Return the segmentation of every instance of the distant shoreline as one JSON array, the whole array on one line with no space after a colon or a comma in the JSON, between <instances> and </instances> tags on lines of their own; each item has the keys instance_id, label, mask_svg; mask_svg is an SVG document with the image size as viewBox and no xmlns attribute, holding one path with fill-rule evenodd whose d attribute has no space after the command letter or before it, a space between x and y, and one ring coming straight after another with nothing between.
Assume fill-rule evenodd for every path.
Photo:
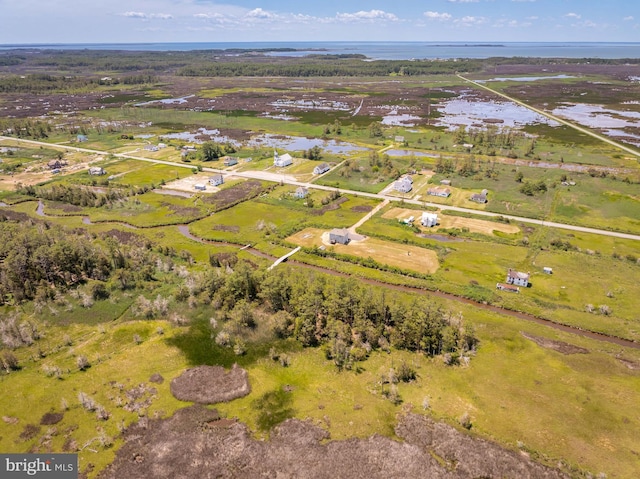
<instances>
[{"instance_id":1,"label":"distant shoreline","mask_svg":"<svg viewBox=\"0 0 640 479\"><path fill-rule=\"evenodd\" d=\"M237 42L115 43L78 43L70 44L62 43L6 44L0 45L0 55L5 55L15 52L27 53L47 50L70 51L188 52L193 51L209 51L226 54L258 53L273 56L301 57L312 54L353 55L361 55L372 60L450 59L464 58L479 59L494 58L499 51L500 57L559 58L640 59L640 42L465 42L337 42Z\"/></svg>"}]
</instances>

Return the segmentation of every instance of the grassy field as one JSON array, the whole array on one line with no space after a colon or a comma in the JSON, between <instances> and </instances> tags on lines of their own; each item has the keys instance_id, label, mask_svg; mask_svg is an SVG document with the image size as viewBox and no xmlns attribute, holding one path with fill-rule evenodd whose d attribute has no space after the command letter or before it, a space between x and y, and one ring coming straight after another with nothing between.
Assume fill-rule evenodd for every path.
<instances>
[{"instance_id":1,"label":"grassy field","mask_svg":"<svg viewBox=\"0 0 640 479\"><path fill-rule=\"evenodd\" d=\"M290 356L289 368L264 356L263 346L255 345L261 353L237 358L249 372L252 389L250 396L216 407L226 416L246 421L257 435L264 436L265 414L282 419L288 417L308 418L328 430L333 440L382 434L394 437L395 415L402 410L421 411L427 397L430 414L453 424L466 412L472 417L472 433L492 439L512 449L520 449L555 467L559 461L576 475L578 471L603 472L613 478L631 478L636 470L637 424L635 397L640 393L637 371L626 364L640 364L638 351L620 351L619 347L578 337L500 315L486 313L468 306L439 300L443 307L451 308L473 324L480 339L480 348L468 366L445 366L440 360L400 351L374 353L365 361L357 364L357 371L338 371L319 349L301 349L276 342L276 352ZM17 351L23 370L1 377L3 415L20 420L16 424L0 422L0 448L11 451L50 447L56 450L79 446L82 468L90 462L97 467L90 477L110 462L120 443L119 429L138 419L139 414L121 406L128 401L123 392L146 385L140 403L149 398L151 403L140 410L148 418L167 416L186 404L172 398L168 383L203 353L202 334L210 334L199 326L190 333L165 321L108 322L99 328L77 323L49 328L46 340L46 357L35 356L36 348ZM381 378L405 361L418 372L416 382L397 384L402 404L396 406L382 396ZM566 354L540 346L522 336L521 332L581 347L586 354ZM81 407L78 398L79 391L87 394L112 414L105 422ZM54 427L38 425L45 413L63 413L63 420ZM87 356L93 366L80 372L75 365L77 355ZM62 369L62 379L46 376L53 366ZM154 372L166 378L162 385L148 382ZM187 352L197 344L202 353ZM132 340L137 333L140 345ZM215 354L208 362L217 363Z\"/></svg>"}]
</instances>

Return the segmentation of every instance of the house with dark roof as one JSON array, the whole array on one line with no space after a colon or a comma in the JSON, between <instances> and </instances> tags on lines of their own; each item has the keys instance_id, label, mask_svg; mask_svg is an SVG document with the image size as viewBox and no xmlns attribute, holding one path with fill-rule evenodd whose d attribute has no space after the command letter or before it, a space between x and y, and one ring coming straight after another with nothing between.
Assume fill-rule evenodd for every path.
<instances>
[{"instance_id":1,"label":"house with dark roof","mask_svg":"<svg viewBox=\"0 0 640 479\"><path fill-rule=\"evenodd\" d=\"M488 190L484 189L483 189L481 193L476 193L471 195L470 200L479 203L483 203L481 204L487 203L488 199L487 201Z\"/></svg>"}]
</instances>

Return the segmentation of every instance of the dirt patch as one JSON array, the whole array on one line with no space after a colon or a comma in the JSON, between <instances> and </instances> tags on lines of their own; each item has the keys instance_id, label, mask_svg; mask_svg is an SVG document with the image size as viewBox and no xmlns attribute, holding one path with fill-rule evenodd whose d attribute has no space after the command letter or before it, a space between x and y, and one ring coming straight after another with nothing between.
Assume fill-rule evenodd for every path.
<instances>
[{"instance_id":1,"label":"dirt patch","mask_svg":"<svg viewBox=\"0 0 640 479\"><path fill-rule=\"evenodd\" d=\"M157 384L162 384L164 381L164 377L158 373L153 373L155 374L152 374L149 380L151 382Z\"/></svg>"},{"instance_id":2,"label":"dirt patch","mask_svg":"<svg viewBox=\"0 0 640 479\"><path fill-rule=\"evenodd\" d=\"M549 349L551 349L566 355L575 354L588 354L589 350L588 349L573 345L564 342L536 336L529 334L530 333L520 332L524 337L534 342L540 346Z\"/></svg>"},{"instance_id":3,"label":"dirt patch","mask_svg":"<svg viewBox=\"0 0 640 479\"><path fill-rule=\"evenodd\" d=\"M350 233L351 242L347 245L335 244L330 244L328 232L317 228L307 228L287 238L292 243L305 247L323 247L340 254L345 254L365 258L371 258L378 263L423 273L432 274L439 268L439 262L435 251L411 245L403 245L374 238L369 238Z\"/></svg>"},{"instance_id":4,"label":"dirt patch","mask_svg":"<svg viewBox=\"0 0 640 479\"><path fill-rule=\"evenodd\" d=\"M138 245L142 245L146 243L146 240L141 236L137 234L130 232L116 229L112 229L102 234L103 237L110 237L115 239L121 244Z\"/></svg>"},{"instance_id":5,"label":"dirt patch","mask_svg":"<svg viewBox=\"0 0 640 479\"><path fill-rule=\"evenodd\" d=\"M238 233L240 229L238 226L222 225L218 224L220 225L215 225L211 228L217 231L221 231L228 232Z\"/></svg>"},{"instance_id":6,"label":"dirt patch","mask_svg":"<svg viewBox=\"0 0 640 479\"><path fill-rule=\"evenodd\" d=\"M358 205L351 208L351 211L355 212L362 213L370 212L373 208L372 206L368 205Z\"/></svg>"},{"instance_id":7,"label":"dirt patch","mask_svg":"<svg viewBox=\"0 0 640 479\"><path fill-rule=\"evenodd\" d=\"M438 214L438 226L433 228L429 228L429 230L437 230L441 228L447 229L452 228L466 228L471 232L492 235L496 230L508 234L517 234L521 229L515 225L508 224L473 218L467 218L455 216L443 215ZM401 208L392 208L381 216L387 219L404 219L413 216L417 219L415 224L419 226L419 219L421 215L421 211Z\"/></svg>"},{"instance_id":8,"label":"dirt patch","mask_svg":"<svg viewBox=\"0 0 640 479\"><path fill-rule=\"evenodd\" d=\"M632 370L640 370L640 363L635 361L630 360L621 358L617 359L629 369Z\"/></svg>"},{"instance_id":9,"label":"dirt patch","mask_svg":"<svg viewBox=\"0 0 640 479\"><path fill-rule=\"evenodd\" d=\"M27 424L19 436L20 441L27 441L32 439L37 436L40 431L40 426L33 424Z\"/></svg>"},{"instance_id":10,"label":"dirt patch","mask_svg":"<svg viewBox=\"0 0 640 479\"><path fill-rule=\"evenodd\" d=\"M263 189L262 185L259 181L253 180L248 180L213 194L214 195L204 195L202 199L204 203L213 204L216 211L222 210L242 201L244 201L258 195Z\"/></svg>"},{"instance_id":11,"label":"dirt patch","mask_svg":"<svg viewBox=\"0 0 640 479\"><path fill-rule=\"evenodd\" d=\"M40 425L53 425L58 423L63 419L64 415L63 413L54 413L48 412L50 413L45 413L42 417L40 421Z\"/></svg>"},{"instance_id":12,"label":"dirt patch","mask_svg":"<svg viewBox=\"0 0 640 479\"><path fill-rule=\"evenodd\" d=\"M102 479L127 477L146 478L167 478L184 477L217 478L299 477L328 478L342 477L375 479L392 478L468 479L482 477L522 477L541 479L568 478L561 472L533 462L525 455L502 448L495 444L469 436L448 425L436 422L427 417L411 414L401 417L395 433L406 442L401 442L377 435L366 438L324 442L330 437L326 431L308 422L291 419L274 428L268 441L255 440L245 424L221 419L217 411L196 405L178 411L169 419L148 421L148 427L132 426L125 434L126 442L117 454L114 462L98 476Z\"/></svg>"},{"instance_id":13,"label":"dirt patch","mask_svg":"<svg viewBox=\"0 0 640 479\"><path fill-rule=\"evenodd\" d=\"M196 402L202 404L212 404L229 401L249 394L250 388L247 371L235 365L228 373L222 366L200 366L187 370L180 376L171 381L171 392L179 400Z\"/></svg>"}]
</instances>

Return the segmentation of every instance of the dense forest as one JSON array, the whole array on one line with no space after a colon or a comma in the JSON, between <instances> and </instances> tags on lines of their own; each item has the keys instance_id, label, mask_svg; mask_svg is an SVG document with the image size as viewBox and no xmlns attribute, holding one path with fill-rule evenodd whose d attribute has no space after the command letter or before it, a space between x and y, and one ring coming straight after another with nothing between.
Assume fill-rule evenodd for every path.
<instances>
[{"instance_id":1,"label":"dense forest","mask_svg":"<svg viewBox=\"0 0 640 479\"><path fill-rule=\"evenodd\" d=\"M284 266L268 271L232 253L211 254L208 264L195 265L189 254L164 247L156 247L135 234L112 231L94 237L81 229L70 230L31 220L19 222L4 216L0 226L0 299L3 304L19 305L32 300L41 308L48 303L59 302L62 295L78 297L83 307L90 309L94 303L126 290L129 296L138 296L132 307L133 314L141 320L168 317L171 311L182 318L178 323L189 324L189 312L204 308L208 309L217 346L236 348L243 355L244 342L261 323L267 324L271 335L281 339L292 337L307 347L325 345L326 355L342 368L365 359L373 349L398 348L421 352L429 356L447 353L449 361L456 361L460 355L475 349L477 341L473 331L460 316L453 315L428 299L416 296L411 297L364 285L354 279L336 278L313 272ZM8 348L20 347L20 322L13 318L10 324L3 321L0 327L2 345ZM143 293L159 282L172 284L171 294L148 299Z\"/></svg>"},{"instance_id":2,"label":"dense forest","mask_svg":"<svg viewBox=\"0 0 640 479\"><path fill-rule=\"evenodd\" d=\"M218 76L223 77L246 76L254 77L267 76L301 77L368 76L449 74L457 72L479 72L488 65L518 65L559 64L601 64L614 65L637 64L640 59L606 59L598 58L564 59L501 57L481 59L387 60L368 61L363 55L339 55L315 53L300 58L269 56L272 52L293 51L288 49L172 51L160 52L120 51L48 50L28 49L24 50L0 50L0 72L20 71L21 76L4 79L0 83L0 92L48 90L80 82L74 75L81 76L94 83L98 84L105 74L132 74L118 81L141 83L159 74L175 74L187 76ZM20 86L30 90L15 90ZM57 77L48 75L57 72Z\"/></svg>"}]
</instances>

